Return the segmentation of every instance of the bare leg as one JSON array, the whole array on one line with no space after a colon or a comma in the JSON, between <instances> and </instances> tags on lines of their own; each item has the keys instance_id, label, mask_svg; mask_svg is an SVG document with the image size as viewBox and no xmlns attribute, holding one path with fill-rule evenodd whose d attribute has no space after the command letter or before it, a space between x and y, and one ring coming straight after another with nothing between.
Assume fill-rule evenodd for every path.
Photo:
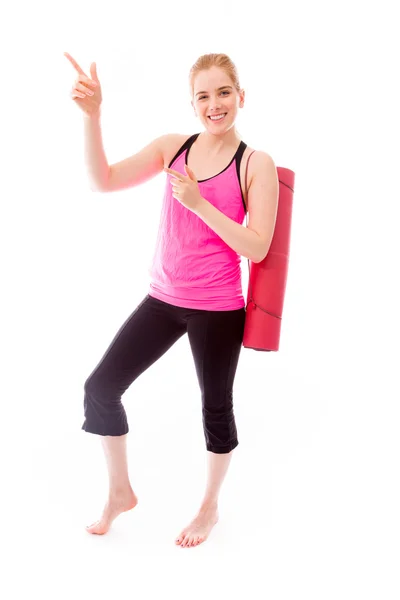
<instances>
[{"instance_id":1,"label":"bare leg","mask_svg":"<svg viewBox=\"0 0 400 600\"><path fill-rule=\"evenodd\" d=\"M86 528L89 533L98 534L103 534L108 531L114 519L122 512L128 511L136 506L138 500L130 484L128 471L126 446L127 444L127 434L122 436L101 436L101 440L107 464L109 479L109 494L108 501L105 506L101 519Z\"/></svg>"},{"instance_id":2,"label":"bare leg","mask_svg":"<svg viewBox=\"0 0 400 600\"><path fill-rule=\"evenodd\" d=\"M208 452L208 477L206 489L204 497L197 515L189 525L182 530L175 543L184 547L196 546L206 540L213 527L218 521L218 499L221 486L224 480L231 461L233 450L229 453L219 454Z\"/></svg>"}]
</instances>

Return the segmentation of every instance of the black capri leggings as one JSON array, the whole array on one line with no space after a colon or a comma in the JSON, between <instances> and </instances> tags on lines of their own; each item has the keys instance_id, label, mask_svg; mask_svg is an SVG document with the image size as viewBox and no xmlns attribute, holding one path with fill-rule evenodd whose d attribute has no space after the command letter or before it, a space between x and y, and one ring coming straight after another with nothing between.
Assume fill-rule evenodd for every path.
<instances>
[{"instance_id":1,"label":"black capri leggings","mask_svg":"<svg viewBox=\"0 0 400 600\"><path fill-rule=\"evenodd\" d=\"M207 450L216 453L228 453L238 445L237 432L233 408L233 386L242 344L246 312L244 307L236 310L216 311L176 307L147 295L121 327L98 364L84 384L84 423L81 429L94 434L116 436L125 435L129 430L126 414L121 398L132 382L163 355L187 331L201 392L203 425Z\"/></svg>"}]
</instances>

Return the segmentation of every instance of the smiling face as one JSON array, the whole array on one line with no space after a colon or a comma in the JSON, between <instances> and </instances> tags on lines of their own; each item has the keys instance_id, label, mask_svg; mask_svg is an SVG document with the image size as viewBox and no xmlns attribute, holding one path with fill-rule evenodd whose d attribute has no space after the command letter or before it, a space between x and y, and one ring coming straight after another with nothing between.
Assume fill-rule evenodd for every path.
<instances>
[{"instance_id":1,"label":"smiling face","mask_svg":"<svg viewBox=\"0 0 400 600\"><path fill-rule=\"evenodd\" d=\"M244 102L244 91L238 92L234 86L232 81L225 71L214 66L209 69L201 71L195 76L194 83L192 105L195 111L207 129L216 133L229 129L234 125L238 109L242 107ZM220 121L212 121L209 117L216 114L227 113L225 117Z\"/></svg>"}]
</instances>

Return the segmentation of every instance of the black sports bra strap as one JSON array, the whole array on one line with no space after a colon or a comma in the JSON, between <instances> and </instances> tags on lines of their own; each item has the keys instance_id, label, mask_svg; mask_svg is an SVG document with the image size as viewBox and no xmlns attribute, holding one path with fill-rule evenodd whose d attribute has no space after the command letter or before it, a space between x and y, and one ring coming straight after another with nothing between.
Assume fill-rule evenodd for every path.
<instances>
[{"instance_id":1,"label":"black sports bra strap","mask_svg":"<svg viewBox=\"0 0 400 600\"><path fill-rule=\"evenodd\" d=\"M178 157L181 154L189 148L191 147L191 146L200 134L200 132L195 134L194 134L188 138L175 154L175 155L170 162L168 166L169 169L173 163Z\"/></svg>"}]
</instances>

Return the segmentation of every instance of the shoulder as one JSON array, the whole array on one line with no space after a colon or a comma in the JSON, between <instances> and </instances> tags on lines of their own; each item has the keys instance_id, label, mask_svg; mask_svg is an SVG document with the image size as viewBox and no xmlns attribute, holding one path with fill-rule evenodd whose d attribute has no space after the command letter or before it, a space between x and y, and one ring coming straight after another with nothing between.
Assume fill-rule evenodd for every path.
<instances>
[{"instance_id":1,"label":"shoulder","mask_svg":"<svg viewBox=\"0 0 400 600\"><path fill-rule=\"evenodd\" d=\"M249 188L254 180L259 180L258 181L272 178L277 179L277 172L275 163L271 155L262 150L255 150L251 148L246 148L247 157L245 161L248 161L248 168Z\"/></svg>"},{"instance_id":2,"label":"shoulder","mask_svg":"<svg viewBox=\"0 0 400 600\"><path fill-rule=\"evenodd\" d=\"M272 168L272 167L276 168L274 161L270 154L264 151L260 150L255 150L251 148L248 148L248 155L252 157L249 162L249 169L252 163L254 169L258 170L265 167Z\"/></svg>"},{"instance_id":3,"label":"shoulder","mask_svg":"<svg viewBox=\"0 0 400 600\"><path fill-rule=\"evenodd\" d=\"M187 140L194 135L193 133L189 134L169 133L164 135L160 138L161 142L161 147L165 166L168 166L170 161Z\"/></svg>"},{"instance_id":4,"label":"shoulder","mask_svg":"<svg viewBox=\"0 0 400 600\"><path fill-rule=\"evenodd\" d=\"M181 144L182 145L187 140L194 135L193 133L189 134L169 133L166 134L162 136L162 137L164 144L164 145L167 149L177 145L177 144Z\"/></svg>"}]
</instances>

